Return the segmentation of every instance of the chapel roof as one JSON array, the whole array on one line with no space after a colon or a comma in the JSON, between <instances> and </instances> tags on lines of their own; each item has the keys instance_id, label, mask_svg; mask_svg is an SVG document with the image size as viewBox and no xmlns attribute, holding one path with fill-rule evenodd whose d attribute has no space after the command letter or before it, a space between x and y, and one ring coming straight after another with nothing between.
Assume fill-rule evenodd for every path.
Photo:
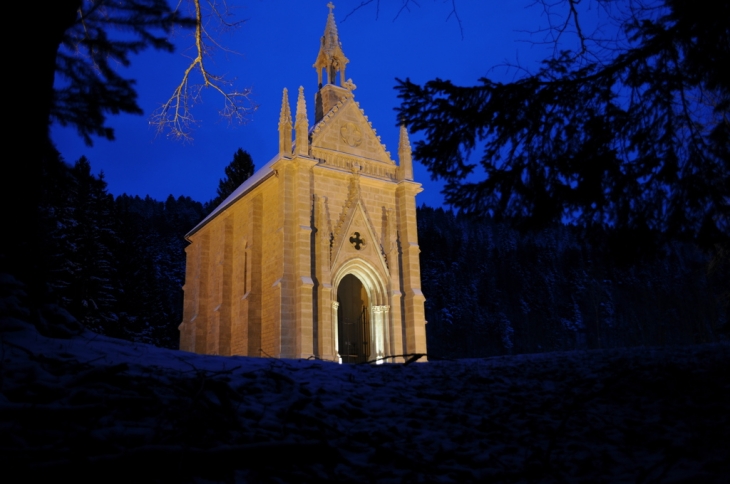
<instances>
[{"instance_id":1,"label":"chapel roof","mask_svg":"<svg viewBox=\"0 0 730 484\"><path fill-rule=\"evenodd\" d=\"M272 167L282 156L278 154L245 181L236 189L207 216L185 235L186 240L193 235L210 221L230 206L237 200L245 195L249 191L275 173Z\"/></svg>"}]
</instances>

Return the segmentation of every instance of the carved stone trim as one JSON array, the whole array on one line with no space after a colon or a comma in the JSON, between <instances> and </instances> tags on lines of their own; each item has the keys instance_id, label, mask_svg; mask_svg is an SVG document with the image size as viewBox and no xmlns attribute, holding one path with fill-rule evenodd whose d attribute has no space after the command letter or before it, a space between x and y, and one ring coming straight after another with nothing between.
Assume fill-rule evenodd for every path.
<instances>
[{"instance_id":1,"label":"carved stone trim","mask_svg":"<svg viewBox=\"0 0 730 484\"><path fill-rule=\"evenodd\" d=\"M344 106L351 102L353 102L363 116L364 120L368 125L363 127L370 130L382 148L386 155L387 159L392 161L390 152L387 150L387 146L382 142L381 137L377 135L377 131L364 113L364 109L360 108L359 103L354 101L354 96L350 90L349 92L349 96L343 96L339 102L327 113L323 113L322 119L312 127L311 132L313 144L314 145L314 140L319 136L326 125L330 123L333 118L337 117L337 112L342 111ZM349 125L353 123L345 123Z\"/></svg>"},{"instance_id":2,"label":"carved stone trim","mask_svg":"<svg viewBox=\"0 0 730 484\"><path fill-rule=\"evenodd\" d=\"M362 134L358 126L355 123L349 122L342 125L340 129L340 133L342 140L346 142L349 146L353 147L357 147L361 145L363 138Z\"/></svg>"},{"instance_id":3,"label":"carved stone trim","mask_svg":"<svg viewBox=\"0 0 730 484\"><path fill-rule=\"evenodd\" d=\"M338 168L343 170L350 171L355 163L361 164L361 174L392 181L397 181L397 166L394 164L390 165L380 161L373 161L361 158L357 158L353 156L349 156L338 153L334 153L326 149L318 148L312 148L312 156L318 159L320 164Z\"/></svg>"},{"instance_id":4,"label":"carved stone trim","mask_svg":"<svg viewBox=\"0 0 730 484\"><path fill-rule=\"evenodd\" d=\"M358 175L353 175L350 181L347 200L346 200L333 232L335 244L335 247L339 247L339 243L342 236L341 233L344 225L348 220L350 218L355 206L360 198L360 189Z\"/></svg>"}]
</instances>

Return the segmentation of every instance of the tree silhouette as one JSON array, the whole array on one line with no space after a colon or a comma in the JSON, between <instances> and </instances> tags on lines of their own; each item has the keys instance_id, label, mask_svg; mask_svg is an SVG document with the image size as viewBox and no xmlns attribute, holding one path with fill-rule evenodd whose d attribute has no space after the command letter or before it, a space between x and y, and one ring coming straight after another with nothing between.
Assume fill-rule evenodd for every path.
<instances>
[{"instance_id":1,"label":"tree silhouette","mask_svg":"<svg viewBox=\"0 0 730 484\"><path fill-rule=\"evenodd\" d=\"M248 103L249 89L230 89L226 80L210 71L206 62L214 46L221 47L209 32L218 25L228 28L237 26L241 22L229 22L227 6L214 0L190 0L179 3L174 10L166 0L60 0L55 8L59 12L47 21L61 31L47 48L56 54L55 65L50 63L45 67L56 74L56 84L50 108L50 117L64 125L74 126L87 143L91 145L92 135L113 139L113 130L106 125L106 114L130 113L143 114L136 101L134 80L123 78L115 66L129 66L131 55L149 47L169 51L174 49L169 37L175 27L185 27L194 29L194 55L190 64L181 74L181 80L171 96L152 117L151 121L160 132L168 132L175 137L189 138L191 125L195 124L192 107L199 98L203 88L210 88L223 96L224 106L222 114L242 121L253 106ZM189 17L179 13L183 7L189 7ZM51 75L49 88L55 84ZM199 82L193 77L198 73Z\"/></svg>"},{"instance_id":2,"label":"tree silhouette","mask_svg":"<svg viewBox=\"0 0 730 484\"><path fill-rule=\"evenodd\" d=\"M225 177L219 180L219 185L217 189L217 196L212 200L206 204L207 211L211 211L221 203L243 183L254 174L255 168L253 161L249 153L240 148L234 154L233 159L229 165L225 168Z\"/></svg>"},{"instance_id":3,"label":"tree silhouette","mask_svg":"<svg viewBox=\"0 0 730 484\"><path fill-rule=\"evenodd\" d=\"M506 84L483 78L474 86L463 87L438 79L419 86L409 80L398 81L400 122L405 122L412 132L422 132L425 138L415 143L414 156L432 172L432 176L446 180L445 201L468 212L538 225L567 220L585 227L611 227L646 235L693 240L707 245L728 242L730 227L730 78L725 66L730 65L730 3L700 4L686 0L665 0L643 8L633 1L619 21L625 40L606 46L600 58L586 51L589 38L582 33L575 9L579 1L565 0L581 42L578 52L563 51L545 61L538 72ZM476 163L470 155L478 149L482 150L478 163L485 175L475 176Z\"/></svg>"},{"instance_id":4,"label":"tree silhouette","mask_svg":"<svg viewBox=\"0 0 730 484\"><path fill-rule=\"evenodd\" d=\"M43 170L57 155L49 140L48 129L52 120L75 127L88 144L92 135L113 139L113 132L105 123L107 114L142 112L137 105L132 80L123 78L115 69L129 63L129 56L147 47L172 50L168 36L174 26L194 25L194 20L185 18L172 10L166 0L56 0L45 4L33 12L33 37L17 43L13 53L20 57L24 82L17 83L14 94L19 101L12 112L12 139L22 140L26 150L22 158L13 164L13 171L1 179L2 206L8 207L6 222L9 227L19 228L12 237L4 237L0 249L0 270L13 274L30 285L29 294L40 297L45 291L45 271L38 256L42 238L48 235L40 230L39 205L43 191Z\"/></svg>"},{"instance_id":5,"label":"tree silhouette","mask_svg":"<svg viewBox=\"0 0 730 484\"><path fill-rule=\"evenodd\" d=\"M63 16L68 18L68 22L57 26L59 30L65 27L55 48L56 56L55 63L45 67L56 75L55 83L51 83L53 96L49 112L50 118L65 126L72 125L89 145L92 141L91 136L114 139L113 130L106 125L106 114L130 113L143 114L137 103L133 80L122 77L116 67L130 65L130 56L150 47L171 52L174 48L169 39L172 29L177 26L194 27L195 19L185 17L172 9L166 0L126 0L120 1L80 0L75 2L65 1L59 2L69 10Z\"/></svg>"},{"instance_id":6,"label":"tree silhouette","mask_svg":"<svg viewBox=\"0 0 730 484\"><path fill-rule=\"evenodd\" d=\"M2 205L13 209L7 211L6 223L8 227L23 228L10 237L4 237L0 249L0 271L9 272L34 287L29 291L35 295L43 292L44 269L39 263L40 240L47 235L40 230L38 209L43 190L41 176L45 166L52 162L56 154L48 135L49 124L54 121L74 128L89 145L95 135L113 140L114 132L106 123L107 114L142 113L137 103L133 80L124 77L117 69L130 64L130 56L148 47L171 51L170 34L175 27L195 27L197 59L183 75L182 88L178 88L177 112L184 112L190 122L189 108L200 92L190 74L197 70L203 77L203 87L212 87L226 95L222 88L224 80L209 73L201 61L209 52L210 39L203 25L209 15L222 19L227 13L214 1L190 0L177 5L192 5L192 16L187 17L171 7L167 0L54 0L33 12L33 37L18 42L12 51L22 67L23 81L16 83L14 94L18 101L10 114L11 138L22 140L27 148L21 161L13 164L13 171L1 181ZM173 132L179 129L174 118L158 118L155 123L160 127L170 127ZM228 104L227 113L236 116L245 106Z\"/></svg>"}]
</instances>

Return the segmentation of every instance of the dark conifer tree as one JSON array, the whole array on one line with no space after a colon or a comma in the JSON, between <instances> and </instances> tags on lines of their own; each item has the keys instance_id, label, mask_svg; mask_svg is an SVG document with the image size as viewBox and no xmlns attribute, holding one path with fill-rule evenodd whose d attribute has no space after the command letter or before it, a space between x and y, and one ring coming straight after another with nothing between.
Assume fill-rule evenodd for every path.
<instances>
[{"instance_id":1,"label":"dark conifer tree","mask_svg":"<svg viewBox=\"0 0 730 484\"><path fill-rule=\"evenodd\" d=\"M69 311L76 316L85 326L103 333L113 333L117 318L115 313L117 288L116 279L116 263L114 252L119 243L117 238L112 196L107 192L107 186L102 174L98 178L92 174L89 161L84 156L76 162L72 170L76 185L71 192L71 199L75 210L70 231L68 268L69 284L64 292Z\"/></svg>"},{"instance_id":2,"label":"dark conifer tree","mask_svg":"<svg viewBox=\"0 0 730 484\"><path fill-rule=\"evenodd\" d=\"M219 185L217 189L217 197L206 204L207 211L209 212L216 208L221 203L235 190L244 182L254 174L255 168L253 161L249 153L240 148L234 153L233 159L229 165L225 168L225 177L219 180Z\"/></svg>"},{"instance_id":3,"label":"dark conifer tree","mask_svg":"<svg viewBox=\"0 0 730 484\"><path fill-rule=\"evenodd\" d=\"M705 271L706 258L693 244L675 242L667 245L664 251L627 265L616 263L609 255L607 245L583 240L575 228L555 225L536 232L521 233L506 224L462 215L440 209L421 207L418 212L418 236L421 249L421 273L425 304L429 355L449 357L482 357L502 354L647 345L702 343L719 340L727 316L719 297L728 284Z\"/></svg>"},{"instance_id":4,"label":"dark conifer tree","mask_svg":"<svg viewBox=\"0 0 730 484\"><path fill-rule=\"evenodd\" d=\"M29 106L14 109L11 137L24 140L27 151L23 161L15 164L12 172L0 178L2 205L13 209L7 211L6 223L13 227L26 227L12 237L3 237L0 243L0 271L11 273L27 284L33 310L30 319L39 323L36 307L42 304L44 282L38 256L45 235L41 231L41 216L39 205L44 189L39 182L43 175L44 165L53 162L54 150L48 136L49 124L54 121L75 127L88 143L93 135L113 139L113 133L106 123L106 114L140 113L132 80L126 79L115 70L115 65L128 66L131 56L147 47L169 50L174 46L167 38L174 27L182 25L193 26L196 21L184 18L164 0L85 1L77 0L58 0L46 3L34 13L34 33L32 41L19 43L12 51L13 63L21 66L27 82L18 84L20 98L28 100Z\"/></svg>"},{"instance_id":5,"label":"dark conifer tree","mask_svg":"<svg viewBox=\"0 0 730 484\"><path fill-rule=\"evenodd\" d=\"M177 327L182 319L182 289L185 273L185 245L184 234L203 218L203 205L186 197L175 198L170 195L164 203L148 197L144 198L122 195L116 198L116 208L119 215L122 245L119 251L119 270L122 289L120 299L123 338L168 347L177 347L178 341Z\"/></svg>"},{"instance_id":6,"label":"dark conifer tree","mask_svg":"<svg viewBox=\"0 0 730 484\"><path fill-rule=\"evenodd\" d=\"M730 78L726 67L730 62L730 3L697 3L689 0L661 0L627 7L620 20L625 42L617 42L590 57L581 52L565 52L545 61L539 72L506 84L482 77L477 85L464 87L438 79L422 85L399 80L400 118L414 132L422 132L426 139L416 142L413 156L446 181L446 202L474 214L499 217L538 227L567 219L586 227L620 229L616 240L638 242L639 238L692 240L707 246L730 241L730 206L727 202L730 184ZM571 16L579 2L568 0L563 5ZM485 173L480 177L473 174L478 162ZM479 160L471 158L471 152L482 149ZM586 40L578 31L582 47Z\"/></svg>"},{"instance_id":7,"label":"dark conifer tree","mask_svg":"<svg viewBox=\"0 0 730 484\"><path fill-rule=\"evenodd\" d=\"M47 236L42 242L46 254L44 262L45 275L52 297L88 328L107 334L117 333L117 295L118 291L116 251L119 243L112 197L108 194L103 176L93 176L88 159L82 157L71 168L59 159L52 163L47 163L46 177L52 177L53 183L45 183L46 188L41 210Z\"/></svg>"}]
</instances>

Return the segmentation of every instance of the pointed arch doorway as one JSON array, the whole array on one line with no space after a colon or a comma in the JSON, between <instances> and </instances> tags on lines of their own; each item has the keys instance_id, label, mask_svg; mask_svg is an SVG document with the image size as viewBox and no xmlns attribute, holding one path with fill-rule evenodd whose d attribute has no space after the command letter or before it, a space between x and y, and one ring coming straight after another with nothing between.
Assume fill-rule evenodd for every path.
<instances>
[{"instance_id":1,"label":"pointed arch doorway","mask_svg":"<svg viewBox=\"0 0 730 484\"><path fill-rule=\"evenodd\" d=\"M367 291L362 282L354 274L346 274L338 284L337 293L338 310L337 327L339 353L343 363L359 363L367 361L371 353L370 342L371 337L370 324L370 303Z\"/></svg>"},{"instance_id":2,"label":"pointed arch doorway","mask_svg":"<svg viewBox=\"0 0 730 484\"><path fill-rule=\"evenodd\" d=\"M332 320L336 355L341 363L353 363L373 361L377 364L383 363L385 356L395 354L391 345L393 341L392 335L400 331L400 324L396 329L390 323L390 318L385 277L381 274L368 262L360 258L353 258L345 262L333 271L333 313ZM344 320L349 320L349 326Z\"/></svg>"}]
</instances>

